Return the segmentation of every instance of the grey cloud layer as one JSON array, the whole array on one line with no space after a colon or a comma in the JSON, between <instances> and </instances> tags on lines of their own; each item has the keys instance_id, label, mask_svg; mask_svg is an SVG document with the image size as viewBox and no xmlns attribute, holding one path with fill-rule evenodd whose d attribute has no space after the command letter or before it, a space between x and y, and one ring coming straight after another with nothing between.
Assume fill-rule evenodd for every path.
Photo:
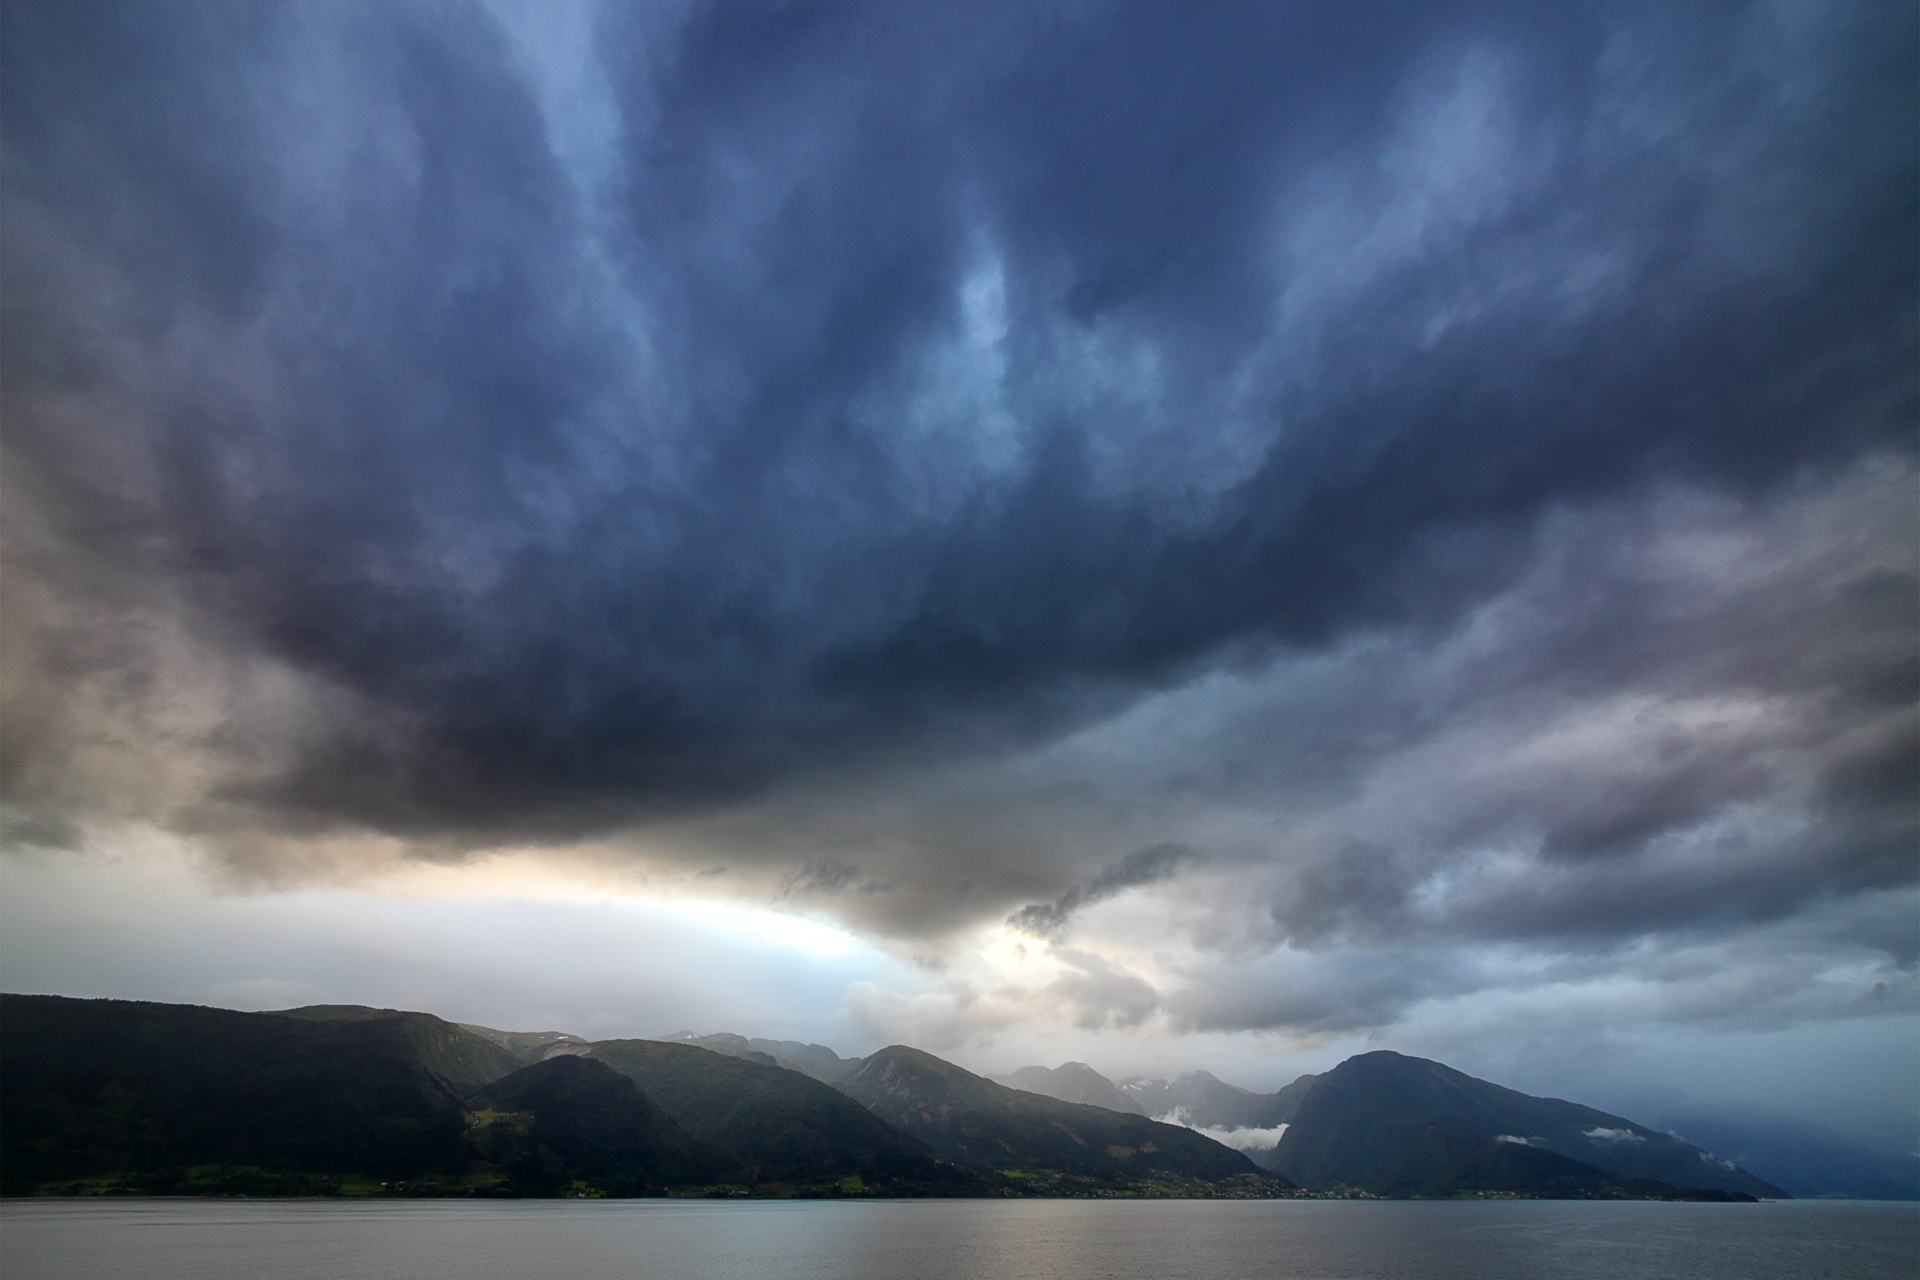
<instances>
[{"instance_id":1,"label":"grey cloud layer","mask_svg":"<svg viewBox=\"0 0 1920 1280\"><path fill-rule=\"evenodd\" d=\"M217 836L232 860L295 867L302 837L392 835L422 854L668 829L692 867L782 865L783 889L900 933L1007 915L1062 938L1079 908L1173 869L1103 881L1125 850L1188 844L1207 859L1162 892L1222 895L1193 930L1216 947L1326 946L1409 929L1437 938L1605 938L1777 918L1813 901L1910 885L1914 675L1910 493L1915 391L1915 38L1905 5L711 6L515 18L467 7L18 5L3 15L9 706L5 781L23 840L60 844L101 813ZM1152 1005L1125 977L1085 967L1089 999L1126 1021ZM1264 691L1234 714L1204 698L1245 678Z\"/></svg>"}]
</instances>

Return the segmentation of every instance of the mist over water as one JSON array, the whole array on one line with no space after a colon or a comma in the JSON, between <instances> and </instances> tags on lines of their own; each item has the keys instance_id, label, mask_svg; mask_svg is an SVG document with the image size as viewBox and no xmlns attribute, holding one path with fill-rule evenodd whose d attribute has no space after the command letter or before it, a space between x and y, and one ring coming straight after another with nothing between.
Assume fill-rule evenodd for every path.
<instances>
[{"instance_id":1,"label":"mist over water","mask_svg":"<svg viewBox=\"0 0 1920 1280\"><path fill-rule=\"evenodd\" d=\"M1085 1201L406 1203L144 1201L114 1203L9 1203L0 1209L0 1270L11 1280L187 1280L239 1280L243 1277L506 1280L538 1275L635 1280L760 1280L764 1277L915 1280L1033 1280L1264 1277L1288 1280L1503 1280L1549 1276L1580 1280L1732 1276L1763 1280L1876 1280L1920 1273L1920 1206L1871 1202L1714 1205L1631 1202L1115 1202Z\"/></svg>"}]
</instances>

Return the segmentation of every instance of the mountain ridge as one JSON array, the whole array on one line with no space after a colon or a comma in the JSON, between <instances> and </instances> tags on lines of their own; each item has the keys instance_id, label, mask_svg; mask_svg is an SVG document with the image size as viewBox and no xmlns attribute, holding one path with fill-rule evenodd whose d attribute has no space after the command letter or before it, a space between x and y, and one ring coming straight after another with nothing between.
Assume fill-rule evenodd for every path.
<instances>
[{"instance_id":1,"label":"mountain ridge","mask_svg":"<svg viewBox=\"0 0 1920 1280\"><path fill-rule=\"evenodd\" d=\"M1265 1164L1310 1188L1352 1184L1385 1195L1524 1190L1556 1194L1599 1194L1601 1185L1653 1180L1676 1188L1764 1198L1791 1198L1784 1190L1672 1136L1580 1104L1523 1094L1470 1076L1439 1063L1385 1050L1351 1057L1319 1078L1303 1097L1291 1124Z\"/></svg>"},{"instance_id":2,"label":"mountain ridge","mask_svg":"<svg viewBox=\"0 0 1920 1280\"><path fill-rule=\"evenodd\" d=\"M945 1168L922 1143L893 1129L856 1102L811 1077L775 1065L692 1045L646 1040L595 1041L589 1056L630 1078L692 1136L722 1152L742 1166L747 1185L859 1181L860 1185L896 1185L906 1195L947 1187L949 1195L975 1191L972 1178Z\"/></svg>"},{"instance_id":3,"label":"mountain ridge","mask_svg":"<svg viewBox=\"0 0 1920 1280\"><path fill-rule=\"evenodd\" d=\"M1148 1115L1148 1110L1124 1092L1113 1082L1084 1063L1069 1062L1053 1069L1037 1066L1024 1067L997 1079L1009 1087L1040 1094L1060 1101L1097 1106L1125 1113Z\"/></svg>"},{"instance_id":4,"label":"mountain ridge","mask_svg":"<svg viewBox=\"0 0 1920 1280\"><path fill-rule=\"evenodd\" d=\"M1084 1063L1021 1070L998 1082L904 1044L846 1060L826 1046L731 1035L589 1042L568 1032L503 1032L411 1011L331 1004L252 1014L184 1005L0 995L0 1165L7 1194L108 1185L153 1191L333 1194L350 1184L469 1194L554 1194L564 1182L600 1194L654 1194L687 1178L730 1184L737 1194L1068 1195L1279 1195L1295 1183L1316 1193L1786 1197L1783 1184L1646 1125L1562 1099L1531 1097L1431 1061L1386 1051L1363 1054L1267 1095L1236 1088L1205 1072L1117 1086ZM1225 1146L1203 1121L1254 1123L1279 1139L1270 1151ZM1198 1114L1151 1118L1140 1098L1190 1100ZM1013 1086L1007 1080L1133 1104L1123 1110ZM587 1115L601 1106L619 1143L595 1145Z\"/></svg>"},{"instance_id":5,"label":"mountain ridge","mask_svg":"<svg viewBox=\"0 0 1920 1280\"><path fill-rule=\"evenodd\" d=\"M559 1055L524 1067L482 1088L467 1101L477 1110L467 1136L484 1157L495 1164L524 1195L563 1195L577 1185L593 1181L614 1195L662 1194L673 1185L708 1184L730 1179L727 1157L692 1136L631 1080L604 1063L580 1055Z\"/></svg>"},{"instance_id":6,"label":"mountain ridge","mask_svg":"<svg viewBox=\"0 0 1920 1280\"><path fill-rule=\"evenodd\" d=\"M345 1005L320 1005L265 1012L270 1016L317 1023L389 1023L417 1049L422 1063L459 1094L489 1083L525 1066L527 1060L510 1049L466 1028L426 1013Z\"/></svg>"},{"instance_id":7,"label":"mountain ridge","mask_svg":"<svg viewBox=\"0 0 1920 1280\"><path fill-rule=\"evenodd\" d=\"M716 1052L793 1070L828 1083L844 1078L859 1066L861 1059L843 1059L831 1049L823 1045L745 1037L734 1033L722 1032L699 1035L688 1030L650 1039L665 1043L688 1044Z\"/></svg>"},{"instance_id":8,"label":"mountain ridge","mask_svg":"<svg viewBox=\"0 0 1920 1280\"><path fill-rule=\"evenodd\" d=\"M1153 1116L1164 1117L1177 1112L1183 1113L1183 1122L1202 1128L1268 1130L1289 1123L1318 1075L1303 1075L1274 1093L1263 1094L1230 1085L1204 1070L1195 1070L1172 1079L1132 1079L1117 1086Z\"/></svg>"},{"instance_id":9,"label":"mountain ridge","mask_svg":"<svg viewBox=\"0 0 1920 1280\"><path fill-rule=\"evenodd\" d=\"M835 1086L899 1129L958 1163L1028 1178L1037 1166L1054 1168L1086 1186L1174 1186L1265 1195L1292 1189L1291 1181L1266 1174L1243 1155L1187 1128L1157 1123L1142 1116L1063 1101L1000 1084L909 1046L892 1045L867 1057L855 1073Z\"/></svg>"}]
</instances>

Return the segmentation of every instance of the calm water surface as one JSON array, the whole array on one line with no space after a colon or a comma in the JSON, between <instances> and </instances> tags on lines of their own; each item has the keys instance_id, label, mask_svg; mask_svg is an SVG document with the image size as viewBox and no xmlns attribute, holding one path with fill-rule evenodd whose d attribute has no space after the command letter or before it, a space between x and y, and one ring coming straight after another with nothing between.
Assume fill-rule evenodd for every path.
<instances>
[{"instance_id":1,"label":"calm water surface","mask_svg":"<svg viewBox=\"0 0 1920 1280\"><path fill-rule=\"evenodd\" d=\"M1728 1277L1798 1280L1920 1276L1920 1205L1797 1202L1759 1205L1507 1202L1102 1202L1098 1201L349 1203L317 1201L164 1201L8 1202L0 1207L0 1274L7 1280L235 1280L274 1276L301 1280L523 1280L618 1277L628 1280L972 1280L1177 1280L1188 1276L1309 1280L1501 1280L1544 1277L1590 1280Z\"/></svg>"}]
</instances>

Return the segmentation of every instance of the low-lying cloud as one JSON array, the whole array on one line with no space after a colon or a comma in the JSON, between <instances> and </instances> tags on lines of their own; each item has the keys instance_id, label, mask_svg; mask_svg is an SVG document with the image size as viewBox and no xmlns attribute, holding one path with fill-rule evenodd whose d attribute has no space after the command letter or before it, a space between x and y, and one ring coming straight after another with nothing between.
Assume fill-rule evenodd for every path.
<instances>
[{"instance_id":1,"label":"low-lying cloud","mask_svg":"<svg viewBox=\"0 0 1920 1280\"><path fill-rule=\"evenodd\" d=\"M1597 1126L1582 1132L1582 1136L1594 1141L1610 1144L1625 1143L1644 1143L1645 1136L1632 1130L1611 1128Z\"/></svg>"},{"instance_id":2,"label":"low-lying cloud","mask_svg":"<svg viewBox=\"0 0 1920 1280\"><path fill-rule=\"evenodd\" d=\"M1155 1121L1189 1128L1222 1144L1244 1152L1261 1153L1274 1150L1290 1126L1286 1122L1269 1128L1205 1126L1195 1125L1191 1121L1186 1108L1178 1106L1166 1115L1152 1117Z\"/></svg>"}]
</instances>

